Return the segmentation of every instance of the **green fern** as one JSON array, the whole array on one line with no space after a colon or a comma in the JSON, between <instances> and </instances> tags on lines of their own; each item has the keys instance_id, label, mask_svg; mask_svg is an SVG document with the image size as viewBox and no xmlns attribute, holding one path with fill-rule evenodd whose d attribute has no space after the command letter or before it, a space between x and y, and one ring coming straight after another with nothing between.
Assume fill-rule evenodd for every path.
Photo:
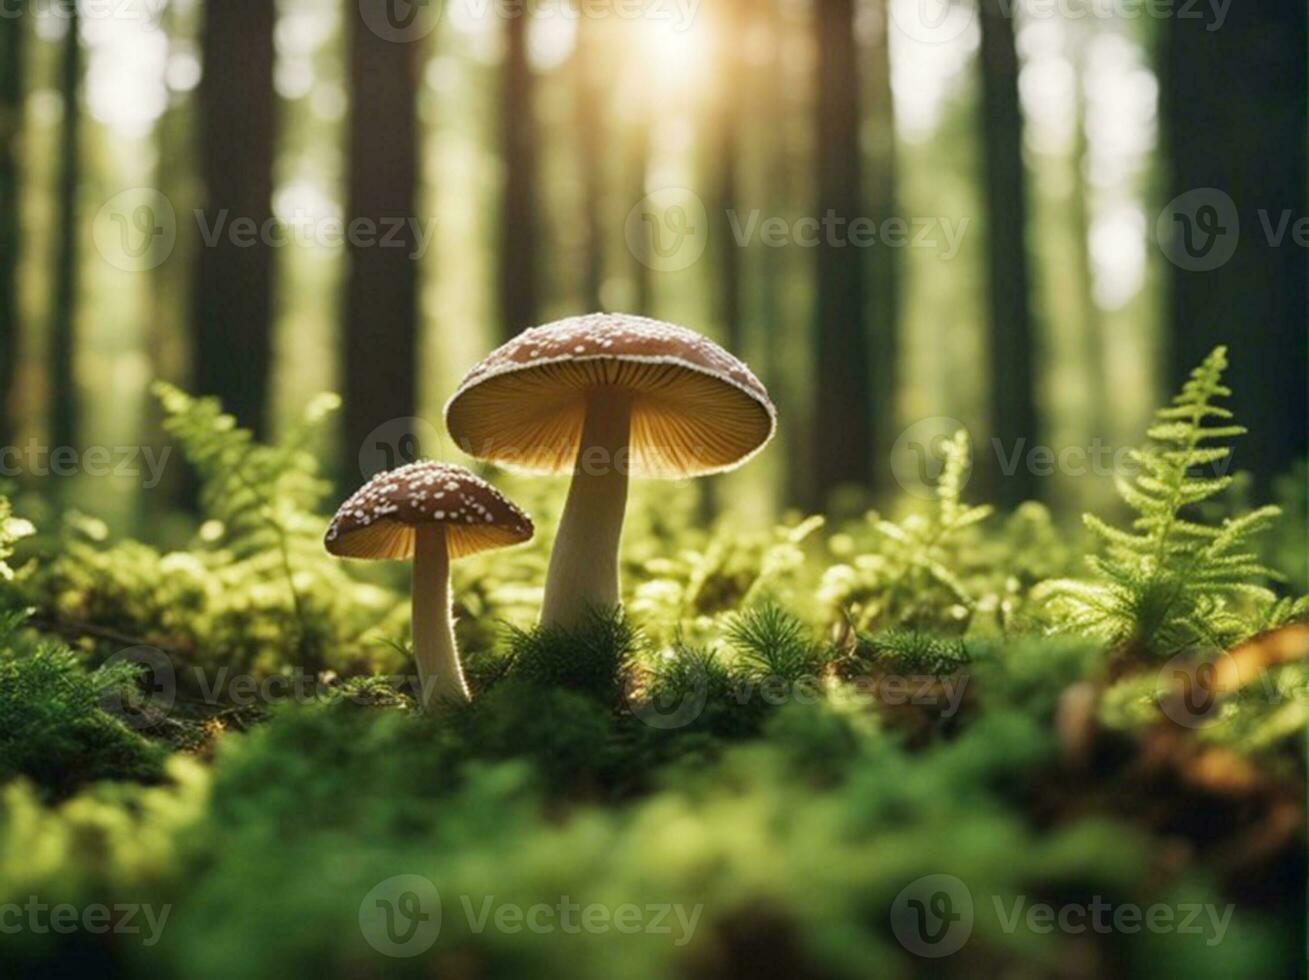
<instances>
[{"instance_id":1,"label":"green fern","mask_svg":"<svg viewBox=\"0 0 1309 980\"><path fill-rule=\"evenodd\" d=\"M1220 381L1227 365L1226 348L1218 347L1195 369L1172 404L1158 412L1148 434L1152 444L1130 453L1140 472L1117 482L1120 495L1137 515L1127 532L1087 514L1084 523L1103 545L1103 554L1087 559L1098 579L1093 582L1062 580L1049 583L1043 590L1053 603L1063 629L1089 632L1136 651L1162 655L1197 646L1226 647L1257 629L1249 607L1283 619L1292 609L1273 606L1276 597L1261 583L1275 576L1259 562L1251 543L1253 536L1269 527L1281 512L1274 506L1261 507L1211 526L1194 516L1195 506L1225 491L1234 480L1230 475L1206 475L1230 458L1231 447L1223 443L1247 431L1231 422L1232 413L1214 402L1232 394Z\"/></svg>"},{"instance_id":2,"label":"green fern","mask_svg":"<svg viewBox=\"0 0 1309 980\"><path fill-rule=\"evenodd\" d=\"M970 531L993 513L990 506L971 506L962 501L962 492L971 464L971 450L967 432L962 429L943 445L944 465L935 492L935 505L925 513L916 513L895 522L870 513L869 517L876 535L869 552L855 556L851 563L832 566L826 573L819 593L825 603L845 611L860 629L905 627L938 631L965 629L977 605L974 593L961 574Z\"/></svg>"},{"instance_id":3,"label":"green fern","mask_svg":"<svg viewBox=\"0 0 1309 980\"><path fill-rule=\"evenodd\" d=\"M259 561L261 555L273 555L292 602L298 627L296 641L301 667L314 667L309 651L316 642L315 631L296 581L293 553L296 543L315 548L323 523L317 512L331 485L319 477L316 459L308 448L319 432L325 419L341 405L339 397L327 393L312 400L295 426L278 445L256 443L251 432L238 427L233 416L224 413L217 399L195 398L166 383L158 382L153 388L165 411L164 428L180 443L185 454L202 479L201 504L216 533L210 536L223 542L237 560Z\"/></svg>"},{"instance_id":4,"label":"green fern","mask_svg":"<svg viewBox=\"0 0 1309 980\"><path fill-rule=\"evenodd\" d=\"M318 514L331 486L318 475L317 461L310 450L328 416L340 406L336 395L322 395L310 402L297 425L276 445L258 444L250 431L238 427L234 418L223 412L217 399L195 398L162 381L153 386L165 412L164 428L178 443L201 478L200 502L206 517L221 524L222 542L240 556L285 543L286 538L301 532L318 538L322 521Z\"/></svg>"}]
</instances>

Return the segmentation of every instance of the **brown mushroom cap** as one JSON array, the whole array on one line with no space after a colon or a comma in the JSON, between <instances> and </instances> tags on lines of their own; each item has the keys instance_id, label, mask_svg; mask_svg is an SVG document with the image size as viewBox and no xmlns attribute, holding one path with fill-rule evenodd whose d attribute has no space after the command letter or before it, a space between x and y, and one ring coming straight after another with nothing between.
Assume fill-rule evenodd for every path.
<instances>
[{"instance_id":1,"label":"brown mushroom cap","mask_svg":"<svg viewBox=\"0 0 1309 980\"><path fill-rule=\"evenodd\" d=\"M495 488L463 467L429 461L419 461L376 476L342 504L326 532L325 547L331 555L367 559L404 559L414 556L416 527L425 523L446 526L448 555L451 560L484 551L525 542L532 537L535 529L530 518Z\"/></svg>"},{"instance_id":2,"label":"brown mushroom cap","mask_svg":"<svg viewBox=\"0 0 1309 980\"><path fill-rule=\"evenodd\" d=\"M446 407L447 428L460 447L472 456L538 472L569 472L576 461L589 393L601 387L621 388L632 394L630 473L639 477L672 478L732 470L763 448L776 430L776 412L765 387L742 362L711 341L686 328L642 317L619 314L590 314L530 329L493 352L469 373Z\"/></svg>"}]
</instances>

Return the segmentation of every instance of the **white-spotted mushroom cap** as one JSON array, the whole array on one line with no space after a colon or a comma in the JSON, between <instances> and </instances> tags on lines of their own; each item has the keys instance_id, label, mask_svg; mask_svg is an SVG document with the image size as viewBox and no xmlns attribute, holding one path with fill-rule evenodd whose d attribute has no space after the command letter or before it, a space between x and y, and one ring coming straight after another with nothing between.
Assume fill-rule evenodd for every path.
<instances>
[{"instance_id":1,"label":"white-spotted mushroom cap","mask_svg":"<svg viewBox=\"0 0 1309 980\"><path fill-rule=\"evenodd\" d=\"M530 329L494 351L468 374L446 407L446 425L458 445L472 456L535 472L555 473L571 471L577 456L589 393L604 387L624 388L632 394L630 473L636 477L674 478L707 474L735 468L767 445L776 428L776 412L765 387L742 362L710 340L686 328L642 317L619 314L590 314Z\"/></svg>"},{"instance_id":2,"label":"white-spotted mushroom cap","mask_svg":"<svg viewBox=\"0 0 1309 980\"><path fill-rule=\"evenodd\" d=\"M535 530L530 518L498 490L463 467L429 461L420 461L375 476L341 506L326 532L325 545L328 552L341 557L373 559L403 559L413 557L417 525L436 524L445 526L448 556L453 559L530 540Z\"/></svg>"}]
</instances>

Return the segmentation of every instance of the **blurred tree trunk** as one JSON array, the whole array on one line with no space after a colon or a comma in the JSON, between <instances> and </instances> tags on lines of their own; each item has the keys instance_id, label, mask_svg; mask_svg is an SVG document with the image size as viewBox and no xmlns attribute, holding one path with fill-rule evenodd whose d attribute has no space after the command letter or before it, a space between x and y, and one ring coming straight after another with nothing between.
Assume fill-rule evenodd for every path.
<instances>
[{"instance_id":1,"label":"blurred tree trunk","mask_svg":"<svg viewBox=\"0 0 1309 980\"><path fill-rule=\"evenodd\" d=\"M633 105L631 133L627 142L626 179L630 181L627 200L623 202L628 208L636 208L646 196L650 153L650 130L654 119L646 87L648 79L639 77L631 96ZM633 312L650 317L654 312L654 287L648 237L643 234L625 234L626 242L633 259L631 266ZM640 61L634 56L631 63L639 65Z\"/></svg>"},{"instance_id":2,"label":"blurred tree trunk","mask_svg":"<svg viewBox=\"0 0 1309 980\"><path fill-rule=\"evenodd\" d=\"M19 320L18 269L21 238L19 203L22 198L21 162L25 91L24 87L25 53L29 18L25 0L20 0L13 10L15 16L0 18L0 446L11 445L15 438L14 414L16 410L14 390L21 329Z\"/></svg>"},{"instance_id":3,"label":"blurred tree trunk","mask_svg":"<svg viewBox=\"0 0 1309 980\"><path fill-rule=\"evenodd\" d=\"M573 72L575 123L577 133L578 169L580 175L583 246L582 251L582 287L584 308L588 311L600 311L604 269L604 238L601 219L604 193L602 164L605 152L603 102L596 60L599 56L598 46L594 42L595 24L593 18L581 17L577 23L577 34L573 57Z\"/></svg>"},{"instance_id":4,"label":"blurred tree trunk","mask_svg":"<svg viewBox=\"0 0 1309 980\"><path fill-rule=\"evenodd\" d=\"M1307 217L1305 129L1309 128L1309 80L1306 76L1306 4L1296 2L1232 4L1221 27L1215 30L1210 18L1168 18L1162 31L1162 126L1167 158L1168 198L1199 192L1184 205L1170 207L1172 242L1170 246L1168 331L1172 384L1178 383L1214 345L1229 344L1231 366L1226 382L1234 391L1231 407L1251 433L1236 444L1234 465L1255 472L1261 486L1307 452L1306 319L1309 297L1303 223L1296 242L1296 226ZM1224 212L1224 194L1235 204L1236 221Z\"/></svg>"},{"instance_id":5,"label":"blurred tree trunk","mask_svg":"<svg viewBox=\"0 0 1309 980\"><path fill-rule=\"evenodd\" d=\"M201 243L194 299L193 385L199 394L220 396L226 410L261 436L268 434L268 388L271 368L274 253L262 234L270 222L276 109L273 85L275 8L265 0L205 0L202 30L203 75L198 92L199 168L203 186L202 233L210 239ZM251 220L257 229L248 237Z\"/></svg>"},{"instance_id":6,"label":"blurred tree trunk","mask_svg":"<svg viewBox=\"0 0 1309 980\"><path fill-rule=\"evenodd\" d=\"M75 375L78 262L78 193L80 181L81 55L80 28L81 20L76 2L68 5L67 31L64 38L60 82L63 109L59 140L58 215L55 242L49 362L50 432L53 447L79 447L78 405L79 400Z\"/></svg>"},{"instance_id":7,"label":"blurred tree trunk","mask_svg":"<svg viewBox=\"0 0 1309 980\"><path fill-rule=\"evenodd\" d=\"M865 216L861 182L859 88L856 45L853 32L854 0L827 0L813 8L817 59L815 141L816 217L820 223L816 259L815 350L814 480L810 504L821 508L832 491L843 484L871 485L873 461L884 458L875 442L871 397L872 384L863 249L851 246L848 235L850 220Z\"/></svg>"},{"instance_id":8,"label":"blurred tree trunk","mask_svg":"<svg viewBox=\"0 0 1309 980\"><path fill-rule=\"evenodd\" d=\"M419 307L417 200L420 149L415 101L422 73L424 45L417 40L396 43L380 38L365 25L356 4L347 3L351 104L348 134L347 221L370 222L381 230L393 232L404 222L391 248L361 238L348 243L341 371L344 396L344 487L354 486L373 473L359 471L360 452L378 455L386 468L410 461L418 452L416 433Z\"/></svg>"},{"instance_id":9,"label":"blurred tree trunk","mask_svg":"<svg viewBox=\"0 0 1309 980\"><path fill-rule=\"evenodd\" d=\"M1091 209L1093 189L1087 179L1089 160L1089 143L1087 123L1086 75L1084 50L1087 40L1079 29L1073 42L1076 47L1074 58L1074 150L1073 154L1070 211L1076 250L1081 334L1080 348L1086 385L1084 425L1090 439L1111 440L1107 380L1108 365L1104 341L1104 322L1094 295L1094 269L1090 243L1092 223Z\"/></svg>"},{"instance_id":10,"label":"blurred tree trunk","mask_svg":"<svg viewBox=\"0 0 1309 980\"><path fill-rule=\"evenodd\" d=\"M501 156L504 176L498 256L499 304L502 338L507 340L538 322L539 292L537 257L538 219L537 212L537 128L535 124L534 80L530 66L527 43L530 26L530 4L525 4L504 19L505 45L500 97Z\"/></svg>"},{"instance_id":11,"label":"blurred tree trunk","mask_svg":"<svg viewBox=\"0 0 1309 980\"><path fill-rule=\"evenodd\" d=\"M900 249L888 247L880 242L871 249L871 319L873 360L872 373L872 402L876 445L883 455L879 455L873 473L874 487L884 490L890 472L886 456L897 435L897 396L899 379L900 269ZM867 156L870 172L871 213L879 228L884 228L887 221L898 217L895 114L892 94L889 43L889 0L877 0L875 29L869 54L871 102L869 109L873 140Z\"/></svg>"},{"instance_id":12,"label":"blurred tree trunk","mask_svg":"<svg viewBox=\"0 0 1309 980\"><path fill-rule=\"evenodd\" d=\"M800 198L795 179L805 168L795 164L795 132L804 137L805 154L808 150L808 134L802 124L808 121L794 102L808 97L794 77L785 52L788 29L779 0L769 0L761 6L769 35L768 57L756 70L750 91L755 92L752 122L762 129L765 160L763 171L764 197L776 214L792 214ZM811 407L805 402L803 376L795 371L788 353L788 344L807 351L809 338L790 331L787 283L794 249L765 248L755 251L760 265L757 304L764 341L759 348L756 370L765 381L782 418L805 419ZM807 505L812 460L804 423L780 428L777 438L785 452L781 492L784 504L799 508Z\"/></svg>"},{"instance_id":13,"label":"blurred tree trunk","mask_svg":"<svg viewBox=\"0 0 1309 980\"><path fill-rule=\"evenodd\" d=\"M711 111L706 114L704 135L707 203L711 224L708 242L712 248L714 317L724 346L738 357L748 359L744 328L743 245L736 240L735 225L741 222L739 193L745 91L748 81L743 51L748 23L742 0L720 0L715 9L714 34L719 39L715 52L714 102ZM709 525L719 513L724 488L722 476L697 481L700 523Z\"/></svg>"},{"instance_id":14,"label":"blurred tree trunk","mask_svg":"<svg viewBox=\"0 0 1309 980\"><path fill-rule=\"evenodd\" d=\"M711 176L712 183L710 211L715 223L709 238L715 247L716 271L716 314L727 349L740 357L745 357L742 282L742 247L735 238L733 220L740 206L739 195L743 93L746 85L745 67L743 54L744 34L748 26L741 0L719 0L717 35L720 39L715 80L717 98L716 111L710 116Z\"/></svg>"},{"instance_id":15,"label":"blurred tree trunk","mask_svg":"<svg viewBox=\"0 0 1309 980\"><path fill-rule=\"evenodd\" d=\"M188 342L186 318L190 303L195 240L187 236L177 236L172 254L149 273L148 320L143 331L150 377L186 387ZM194 165L194 116L187 101L170 92L169 103L156 123L154 133L155 153L154 184L173 204L178 214L191 214ZM194 503L195 479L184 467L165 467L156 487L142 488L136 497L136 527L147 528L161 509L184 509ZM163 428L164 413L157 399L149 397L145 402L141 441L160 450L172 441ZM181 12L176 4L168 3L159 12L161 30L170 40L190 36L199 12ZM167 89L167 64L163 66L157 83Z\"/></svg>"},{"instance_id":16,"label":"blurred tree trunk","mask_svg":"<svg viewBox=\"0 0 1309 980\"><path fill-rule=\"evenodd\" d=\"M1038 496L1037 480L1024 458L1038 438L1034 367L1034 333L1030 303L1030 278L1026 239L1028 216L1023 150L1023 125L1018 86L1019 65L1009 4L1002 0L979 0L983 185L986 219L988 326L991 361L990 397L992 446L976 448L977 456L991 482L992 497L1004 508Z\"/></svg>"}]
</instances>

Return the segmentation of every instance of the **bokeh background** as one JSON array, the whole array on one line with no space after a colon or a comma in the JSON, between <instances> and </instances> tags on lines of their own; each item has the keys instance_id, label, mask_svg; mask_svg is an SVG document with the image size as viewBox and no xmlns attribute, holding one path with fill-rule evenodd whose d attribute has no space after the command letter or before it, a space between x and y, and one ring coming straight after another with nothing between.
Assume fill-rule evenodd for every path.
<instances>
[{"instance_id":1,"label":"bokeh background","mask_svg":"<svg viewBox=\"0 0 1309 980\"><path fill-rule=\"evenodd\" d=\"M1107 500L1116 448L1139 441L1150 409L1216 343L1230 344L1237 414L1253 431L1235 453L1259 497L1306 452L1307 39L1304 3L1072 0L391 0L5 0L0 1L0 387L7 476L32 484L54 448L163 446L151 378L220 397L241 424L275 437L316 391L341 391L346 405L323 459L345 492L397 455L459 456L445 438L439 410L463 373L499 341L532 324L597 308L642 313L695 327L747 359L773 391L783 419L778 445L748 470L713 488L705 504L762 516L791 505L816 508L895 492L959 422L978 445L979 494L1004 505L1039 496L1063 514ZM148 536L191 494L183 467L170 464L157 487L128 474L58 480L61 500ZM1037 446L1073 456L1031 458Z\"/></svg>"}]
</instances>

